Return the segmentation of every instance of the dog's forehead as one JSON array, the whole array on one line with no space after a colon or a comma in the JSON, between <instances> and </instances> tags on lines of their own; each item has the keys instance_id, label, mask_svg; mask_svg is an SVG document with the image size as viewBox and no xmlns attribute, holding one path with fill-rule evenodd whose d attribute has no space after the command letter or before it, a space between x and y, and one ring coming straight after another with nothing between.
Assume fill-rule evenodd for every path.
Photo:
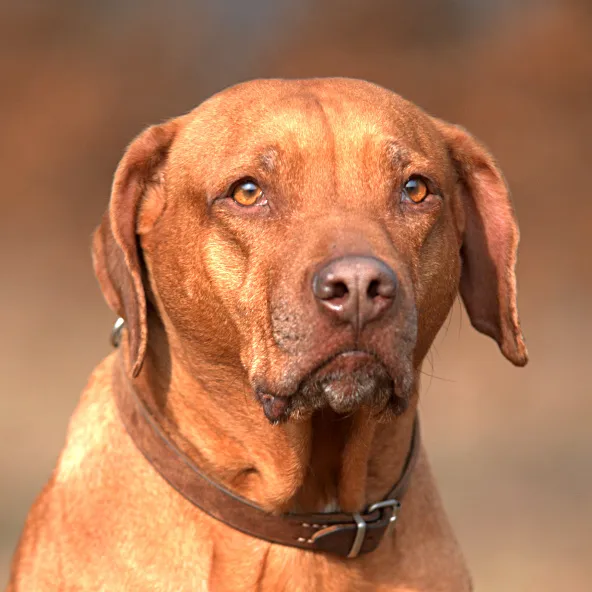
<instances>
[{"instance_id":1,"label":"dog's forehead","mask_svg":"<svg viewBox=\"0 0 592 592\"><path fill-rule=\"evenodd\" d=\"M407 152L439 160L445 157L443 142L430 117L415 105L394 93L374 84L359 80L345 79L313 79L309 80L258 80L240 84L213 96L190 113L175 143L174 151L182 154L182 164L188 165L195 172L207 173L216 170L229 161L271 160L276 151L307 157L323 159L329 151L336 150L350 162L354 162L362 153L374 152L376 157L395 158Z\"/></svg>"}]
</instances>

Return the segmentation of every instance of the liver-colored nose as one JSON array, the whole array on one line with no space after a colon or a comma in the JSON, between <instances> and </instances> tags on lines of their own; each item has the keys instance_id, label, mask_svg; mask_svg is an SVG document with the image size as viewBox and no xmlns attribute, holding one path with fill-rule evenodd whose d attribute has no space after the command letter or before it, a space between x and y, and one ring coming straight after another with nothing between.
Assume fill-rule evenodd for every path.
<instances>
[{"instance_id":1,"label":"liver-colored nose","mask_svg":"<svg viewBox=\"0 0 592 592\"><path fill-rule=\"evenodd\" d=\"M377 319L391 307L396 297L397 277L391 268L383 262L375 258L367 256L345 256L329 262L314 275L312 285L313 293L323 310L338 321L351 324L359 332L367 323Z\"/></svg>"}]
</instances>

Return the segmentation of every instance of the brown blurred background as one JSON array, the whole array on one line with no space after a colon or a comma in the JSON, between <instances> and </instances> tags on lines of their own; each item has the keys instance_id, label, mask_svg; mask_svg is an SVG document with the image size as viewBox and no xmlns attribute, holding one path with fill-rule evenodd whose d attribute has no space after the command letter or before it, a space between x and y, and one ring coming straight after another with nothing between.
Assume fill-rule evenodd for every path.
<instances>
[{"instance_id":1,"label":"brown blurred background","mask_svg":"<svg viewBox=\"0 0 592 592\"><path fill-rule=\"evenodd\" d=\"M592 159L592 4L585 0L414 0L228 0L160 2L153 0L106 0L95 2L26 0L0 6L0 118L2 133L0 168L0 497L0 587L7 580L9 560L30 504L48 477L64 440L68 420L92 367L109 351L107 340L113 316L104 304L92 273L89 244L91 232L107 203L112 173L127 142L145 126L186 111L217 90L247 78L343 75L368 79L395 90L442 118L461 123L485 142L497 157L511 186L523 233L518 272L521 316L532 359L527 369L516 370L500 356L494 343L473 331L461 306L456 304L448 331L439 337L426 370L422 404L425 438L451 518L466 553L479 591L586 591L592 589L592 395L589 360L592 331L592 199L589 176Z\"/></svg>"}]
</instances>

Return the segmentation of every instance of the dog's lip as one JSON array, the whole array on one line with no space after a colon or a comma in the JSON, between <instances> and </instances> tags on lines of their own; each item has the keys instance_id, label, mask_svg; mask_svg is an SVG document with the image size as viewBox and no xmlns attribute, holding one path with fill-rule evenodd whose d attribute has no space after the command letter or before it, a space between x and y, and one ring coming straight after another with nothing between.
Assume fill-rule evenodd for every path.
<instances>
[{"instance_id":1,"label":"dog's lip","mask_svg":"<svg viewBox=\"0 0 592 592\"><path fill-rule=\"evenodd\" d=\"M347 350L338 353L331 357L334 359L338 357L367 357L374 358L375 356L368 351L355 349Z\"/></svg>"},{"instance_id":2,"label":"dog's lip","mask_svg":"<svg viewBox=\"0 0 592 592\"><path fill-rule=\"evenodd\" d=\"M364 350L352 349L336 353L325 360L310 373L317 375L322 374L337 364L342 370L353 370L362 365L366 365L370 362L379 364L383 363L376 357L376 355Z\"/></svg>"},{"instance_id":3,"label":"dog's lip","mask_svg":"<svg viewBox=\"0 0 592 592\"><path fill-rule=\"evenodd\" d=\"M294 404L298 405L298 396L302 394L302 387L310 382L329 387L332 383L337 388L339 382L355 380L355 376L362 376L367 372L369 376L375 373L384 375L385 370L391 380L395 380L388 367L378 354L364 349L348 348L333 353L321 360L304 375L300 377L296 387L289 390L275 389L269 385L262 385L254 390L267 418L274 424L278 423L286 419L291 412Z\"/></svg>"},{"instance_id":4,"label":"dog's lip","mask_svg":"<svg viewBox=\"0 0 592 592\"><path fill-rule=\"evenodd\" d=\"M368 350L352 348L348 348L335 352L320 360L306 372L300 376L297 382L291 389L274 388L270 385L263 382L254 387L257 397L261 403L269 402L273 399L279 399L286 402L298 393L303 383L313 377L322 379L324 377L336 371L348 373L367 367L374 365L378 365L389 368L378 355Z\"/></svg>"}]
</instances>

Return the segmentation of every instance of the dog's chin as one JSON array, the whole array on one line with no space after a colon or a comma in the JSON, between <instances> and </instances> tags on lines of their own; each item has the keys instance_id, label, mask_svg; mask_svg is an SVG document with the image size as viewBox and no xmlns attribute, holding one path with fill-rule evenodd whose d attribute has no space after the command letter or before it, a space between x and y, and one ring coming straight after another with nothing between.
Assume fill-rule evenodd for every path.
<instances>
[{"instance_id":1,"label":"dog's chin","mask_svg":"<svg viewBox=\"0 0 592 592\"><path fill-rule=\"evenodd\" d=\"M389 376L384 373L382 369L375 371L363 369L354 371L349 373L338 370L317 378L313 377L303 385L302 390L305 399L308 403L305 407L317 408L327 405L338 413L350 413L363 404L367 404L378 409L383 409L393 393L393 383Z\"/></svg>"},{"instance_id":2,"label":"dog's chin","mask_svg":"<svg viewBox=\"0 0 592 592\"><path fill-rule=\"evenodd\" d=\"M292 395L279 397L267 393L259 397L266 417L273 423L279 423L291 419L303 419L310 416L316 410L329 407L338 414L352 413L361 406L365 406L373 410L377 416L402 413L407 408L408 392L402 392L395 387L396 382L381 361L366 352L350 351L336 355L323 363L302 379L296 391Z\"/></svg>"}]
</instances>

